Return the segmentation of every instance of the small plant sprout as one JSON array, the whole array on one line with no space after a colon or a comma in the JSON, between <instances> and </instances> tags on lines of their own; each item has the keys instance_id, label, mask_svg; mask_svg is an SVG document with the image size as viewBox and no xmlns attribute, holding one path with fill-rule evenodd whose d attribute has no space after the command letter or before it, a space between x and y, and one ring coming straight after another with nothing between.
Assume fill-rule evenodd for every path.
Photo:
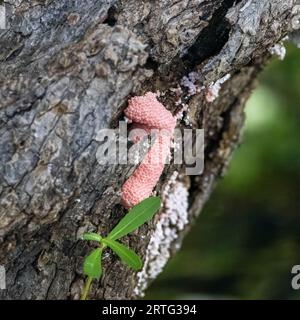
<instances>
[{"instance_id":1,"label":"small plant sprout","mask_svg":"<svg viewBox=\"0 0 300 320\"><path fill-rule=\"evenodd\" d=\"M117 254L123 263L127 265L136 271L140 270L143 266L142 261L138 255L134 251L117 241L121 238L132 232L151 219L160 208L161 202L159 197L149 197L133 207L129 211L119 222L108 235L104 238L95 233L87 233L82 236L82 240L94 241L98 243L98 248L94 249L90 253L85 259L83 268L83 272L87 277L86 283L83 289L81 300L86 300L88 296L92 282L95 279L99 281L102 275L102 253L107 247Z\"/></svg>"}]
</instances>

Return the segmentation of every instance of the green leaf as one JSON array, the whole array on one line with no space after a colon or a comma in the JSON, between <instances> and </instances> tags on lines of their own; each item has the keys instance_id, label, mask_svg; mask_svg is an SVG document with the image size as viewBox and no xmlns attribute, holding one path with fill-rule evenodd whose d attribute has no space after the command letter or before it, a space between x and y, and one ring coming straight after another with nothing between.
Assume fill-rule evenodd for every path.
<instances>
[{"instance_id":1,"label":"green leaf","mask_svg":"<svg viewBox=\"0 0 300 320\"><path fill-rule=\"evenodd\" d=\"M85 258L83 272L84 270L84 274L94 279L95 279L99 280L101 276L102 272L101 260L102 252L102 248L99 248L95 249Z\"/></svg>"},{"instance_id":2,"label":"green leaf","mask_svg":"<svg viewBox=\"0 0 300 320\"><path fill-rule=\"evenodd\" d=\"M84 240L95 241L101 243L102 237L96 233L85 233L84 235L83 233L82 239Z\"/></svg>"},{"instance_id":3,"label":"green leaf","mask_svg":"<svg viewBox=\"0 0 300 320\"><path fill-rule=\"evenodd\" d=\"M132 250L128 248L122 244L116 241L107 238L103 238L103 243L104 243L109 247L119 256L121 260L129 266L136 271L140 270L141 269L143 265L141 260L139 256Z\"/></svg>"},{"instance_id":4,"label":"green leaf","mask_svg":"<svg viewBox=\"0 0 300 320\"><path fill-rule=\"evenodd\" d=\"M107 238L112 240L116 240L124 236L133 231L151 219L155 213L159 210L160 206L160 197L149 197L138 204L131 209L122 219L108 235Z\"/></svg>"}]
</instances>

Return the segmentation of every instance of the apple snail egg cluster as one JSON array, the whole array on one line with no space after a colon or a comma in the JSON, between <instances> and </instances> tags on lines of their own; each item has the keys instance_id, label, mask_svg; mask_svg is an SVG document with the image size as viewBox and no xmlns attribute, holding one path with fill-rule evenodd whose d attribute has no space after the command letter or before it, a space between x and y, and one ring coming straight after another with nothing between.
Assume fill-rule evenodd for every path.
<instances>
[{"instance_id":1,"label":"apple snail egg cluster","mask_svg":"<svg viewBox=\"0 0 300 320\"><path fill-rule=\"evenodd\" d=\"M150 196L160 177L163 171L166 159L170 152L170 146L176 124L176 118L157 100L156 94L149 92L142 96L137 96L130 99L128 106L125 110L126 117L132 121L134 128L145 130L148 134L154 129L156 133L156 138L152 146L138 167L122 186L122 203L126 208L130 208L140 202L144 199Z\"/></svg>"}]
</instances>

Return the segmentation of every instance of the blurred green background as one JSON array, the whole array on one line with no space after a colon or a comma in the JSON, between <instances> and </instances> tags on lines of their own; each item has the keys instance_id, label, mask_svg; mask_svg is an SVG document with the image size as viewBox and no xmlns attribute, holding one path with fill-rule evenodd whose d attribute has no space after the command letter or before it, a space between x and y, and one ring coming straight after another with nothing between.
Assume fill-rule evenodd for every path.
<instances>
[{"instance_id":1,"label":"blurred green background","mask_svg":"<svg viewBox=\"0 0 300 320\"><path fill-rule=\"evenodd\" d=\"M300 299L300 291L293 290L291 286L291 269L293 265L300 264L300 106L300 50L288 44L286 59L282 62L275 58L264 71L259 80L259 85L252 95L246 107L247 118L243 142L235 154L227 175L219 184L191 232L186 238L180 251L174 258L170 260L164 271L151 286L145 298L152 299L168 299L185 298L204 299L208 298L269 299Z\"/></svg>"}]
</instances>

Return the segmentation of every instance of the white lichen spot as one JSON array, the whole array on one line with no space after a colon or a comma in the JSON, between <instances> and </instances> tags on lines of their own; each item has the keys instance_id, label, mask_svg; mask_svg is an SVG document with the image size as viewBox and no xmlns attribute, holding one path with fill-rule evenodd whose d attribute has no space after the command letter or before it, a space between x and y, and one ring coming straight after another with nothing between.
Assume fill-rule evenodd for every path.
<instances>
[{"instance_id":1,"label":"white lichen spot","mask_svg":"<svg viewBox=\"0 0 300 320\"><path fill-rule=\"evenodd\" d=\"M196 72L191 72L187 75L189 76L184 76L181 81L181 85L186 88L188 89L188 95L191 96L195 95L199 90L198 86L195 84L197 80L201 79L200 78L200 75Z\"/></svg>"},{"instance_id":2,"label":"white lichen spot","mask_svg":"<svg viewBox=\"0 0 300 320\"><path fill-rule=\"evenodd\" d=\"M207 102L212 102L219 96L220 88L221 90L221 85L227 81L231 76L230 74L226 74L225 76L210 84L206 90L206 92L205 97Z\"/></svg>"},{"instance_id":3,"label":"white lichen spot","mask_svg":"<svg viewBox=\"0 0 300 320\"><path fill-rule=\"evenodd\" d=\"M269 52L273 55L277 56L280 60L284 60L286 53L286 49L283 44L282 42L276 44L275 45L270 48L269 47Z\"/></svg>"},{"instance_id":4,"label":"white lichen spot","mask_svg":"<svg viewBox=\"0 0 300 320\"><path fill-rule=\"evenodd\" d=\"M252 0L248 0L245 4L239 11L242 12L246 10L248 8L252 2Z\"/></svg>"},{"instance_id":5,"label":"white lichen spot","mask_svg":"<svg viewBox=\"0 0 300 320\"><path fill-rule=\"evenodd\" d=\"M193 81L194 85L196 81L199 80L200 80L200 76L198 72L193 71L192 73L191 71L188 75L188 77L192 83Z\"/></svg>"},{"instance_id":6,"label":"white lichen spot","mask_svg":"<svg viewBox=\"0 0 300 320\"><path fill-rule=\"evenodd\" d=\"M293 30L299 30L300 28L300 5L297 5L293 7L292 12L293 18L291 20L291 25Z\"/></svg>"},{"instance_id":7,"label":"white lichen spot","mask_svg":"<svg viewBox=\"0 0 300 320\"><path fill-rule=\"evenodd\" d=\"M197 91L196 85L191 81L188 77L184 76L181 81L181 85L189 90L188 91L188 92L190 96L195 95Z\"/></svg>"},{"instance_id":8,"label":"white lichen spot","mask_svg":"<svg viewBox=\"0 0 300 320\"><path fill-rule=\"evenodd\" d=\"M146 256L143 269L137 274L137 284L134 290L134 294L138 296L142 296L145 289L146 289L148 282L157 277L162 271L167 262L170 257L170 252L171 246L177 238L180 231L184 229L184 227L188 222L188 190L182 182L176 181L179 173L175 171L169 180L163 192L162 196L164 205L155 229L150 239L150 241L146 251Z\"/></svg>"}]
</instances>

